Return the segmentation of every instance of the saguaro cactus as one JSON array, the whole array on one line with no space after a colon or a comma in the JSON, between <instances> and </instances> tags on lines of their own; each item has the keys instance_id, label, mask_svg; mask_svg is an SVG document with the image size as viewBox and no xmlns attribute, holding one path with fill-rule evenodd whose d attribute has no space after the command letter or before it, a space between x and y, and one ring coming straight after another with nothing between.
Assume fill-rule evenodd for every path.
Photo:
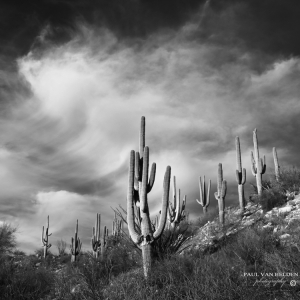
<instances>
[{"instance_id":1,"label":"saguaro cactus","mask_svg":"<svg viewBox=\"0 0 300 300\"><path fill-rule=\"evenodd\" d=\"M224 219L225 211L224 213L225 203L225 199L227 188L227 184L226 180L223 180L223 174L222 165L220 162L218 168L217 188L217 192L214 193L215 197L218 202L219 212L219 220L220 224L224 225Z\"/></svg>"},{"instance_id":2,"label":"saguaro cactus","mask_svg":"<svg viewBox=\"0 0 300 300\"><path fill-rule=\"evenodd\" d=\"M251 151L251 163L252 161L251 167L252 173L256 178L257 187L258 195L261 195L262 193L262 174L264 174L266 170L265 156L264 155L264 159L261 159L259 155L258 143L257 134L257 130L256 128L253 132L254 153Z\"/></svg>"},{"instance_id":3,"label":"saguaro cactus","mask_svg":"<svg viewBox=\"0 0 300 300\"><path fill-rule=\"evenodd\" d=\"M169 221L171 224L172 228L176 227L185 217L186 195L184 196L182 205L180 208L180 189L178 190L178 194L177 196L176 187L176 178L177 177L173 176L173 203L171 202L169 203L168 216Z\"/></svg>"},{"instance_id":4,"label":"saguaro cactus","mask_svg":"<svg viewBox=\"0 0 300 300\"><path fill-rule=\"evenodd\" d=\"M130 159L128 179L127 208L127 220L130 237L136 244L142 248L143 265L145 278L148 278L151 271L152 257L152 242L160 237L164 229L166 222L169 197L169 193L171 170L170 166L167 167L164 177L162 207L159 224L158 228L153 232L153 228L151 224L147 196L147 192L149 184L148 179L149 157L149 149L146 145L143 152L143 160L142 181L139 198L140 202L141 229L141 233L137 232L134 223L134 204L137 194L134 189L135 175L135 151L132 150L130 154Z\"/></svg>"},{"instance_id":5,"label":"saguaro cactus","mask_svg":"<svg viewBox=\"0 0 300 300\"><path fill-rule=\"evenodd\" d=\"M71 262L73 262L77 261L77 257L79 254L80 253L82 244L79 238L78 237L78 219L76 224L75 231L75 238L72 237L71 240L70 251L71 249Z\"/></svg>"},{"instance_id":6,"label":"saguaro cactus","mask_svg":"<svg viewBox=\"0 0 300 300\"><path fill-rule=\"evenodd\" d=\"M246 181L246 169L242 167L241 155L241 151L239 138L237 135L236 140L236 163L237 167L236 174L236 180L238 184L238 188L239 202L241 211L242 213L245 209L245 204L244 189L244 185Z\"/></svg>"},{"instance_id":7,"label":"saguaro cactus","mask_svg":"<svg viewBox=\"0 0 300 300\"><path fill-rule=\"evenodd\" d=\"M105 250L107 246L107 240L108 230L107 230L105 225L103 232L101 243L101 259L105 258L104 257Z\"/></svg>"},{"instance_id":8,"label":"saguaro cactus","mask_svg":"<svg viewBox=\"0 0 300 300\"><path fill-rule=\"evenodd\" d=\"M278 159L277 152L275 147L273 147L273 154L275 169L275 176L277 181L279 181L280 172L280 168Z\"/></svg>"},{"instance_id":9,"label":"saguaro cactus","mask_svg":"<svg viewBox=\"0 0 300 300\"><path fill-rule=\"evenodd\" d=\"M45 259L47 255L47 251L51 246L51 244L49 244L48 239L49 235L50 237L52 233L50 234L48 234L49 228L49 215L48 215L47 219L48 223L47 221L47 227L45 232L45 236L44 233L44 225L42 229L42 234L41 239L44 250L43 258L44 257Z\"/></svg>"},{"instance_id":10,"label":"saguaro cactus","mask_svg":"<svg viewBox=\"0 0 300 300\"><path fill-rule=\"evenodd\" d=\"M140 132L139 143L139 152L135 153L136 157L135 158L135 169L134 188L136 191L135 202L137 217L139 224L139 226L141 221L140 210L140 199L142 192L142 174L144 161L143 156L145 145L145 131L146 123L145 118L143 115L141 118ZM147 187L146 192L148 193L151 191L154 184L156 172L156 163L153 163L151 169L149 182L147 183Z\"/></svg>"},{"instance_id":11,"label":"saguaro cactus","mask_svg":"<svg viewBox=\"0 0 300 300\"><path fill-rule=\"evenodd\" d=\"M199 179L199 184L200 196L200 200L196 199L197 203L198 203L203 206L203 213L205 214L207 213L207 209L210 203L210 194L211 180L209 180L208 189L206 194L206 191L205 176L203 176L203 184L200 176Z\"/></svg>"},{"instance_id":12,"label":"saguaro cactus","mask_svg":"<svg viewBox=\"0 0 300 300\"><path fill-rule=\"evenodd\" d=\"M92 247L93 253L95 258L99 258L100 246L101 246L100 233L100 229L101 215L97 213L97 219L96 217L95 227L93 227L92 234Z\"/></svg>"}]
</instances>

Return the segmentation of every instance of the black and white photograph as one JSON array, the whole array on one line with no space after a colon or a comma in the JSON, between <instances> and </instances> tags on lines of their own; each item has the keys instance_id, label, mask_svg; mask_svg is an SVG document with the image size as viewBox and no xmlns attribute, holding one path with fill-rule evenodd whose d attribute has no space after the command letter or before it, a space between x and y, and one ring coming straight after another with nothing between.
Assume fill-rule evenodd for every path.
<instances>
[{"instance_id":1,"label":"black and white photograph","mask_svg":"<svg viewBox=\"0 0 300 300\"><path fill-rule=\"evenodd\" d=\"M300 0L29 0L2 0L0 4L0 300L165 300L300 300Z\"/></svg>"}]
</instances>

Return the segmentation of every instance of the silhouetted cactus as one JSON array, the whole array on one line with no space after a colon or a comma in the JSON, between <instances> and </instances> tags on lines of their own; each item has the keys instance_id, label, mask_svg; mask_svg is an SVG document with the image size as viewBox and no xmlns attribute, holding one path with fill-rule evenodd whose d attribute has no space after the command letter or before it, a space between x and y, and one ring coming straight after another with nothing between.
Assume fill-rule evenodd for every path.
<instances>
[{"instance_id":1,"label":"silhouetted cactus","mask_svg":"<svg viewBox=\"0 0 300 300\"><path fill-rule=\"evenodd\" d=\"M138 195L134 188L135 184L135 171L139 172L138 168L135 168L135 158L139 159L139 154L137 157L133 149L130 154L130 159L128 179L127 208L127 222L130 236L134 243L141 247L142 251L144 275L147 279L151 271L152 257L152 242L160 237L164 229L166 223L169 198L169 193L171 170L170 166L167 167L164 178L163 191L161 216L160 217L159 226L153 233L153 228L150 220L150 216L147 197L147 193L149 188L148 174L149 164L149 149L146 145L143 152L143 166L141 180L141 187ZM135 223L134 208L135 198L139 197L140 203L141 233L136 230Z\"/></svg>"},{"instance_id":2,"label":"silhouetted cactus","mask_svg":"<svg viewBox=\"0 0 300 300\"><path fill-rule=\"evenodd\" d=\"M224 219L225 211L224 213L225 205L225 199L227 188L227 184L226 180L223 180L223 174L222 165L220 162L218 168L217 188L217 192L214 193L215 197L218 202L219 214L219 221L222 226L224 223Z\"/></svg>"},{"instance_id":3,"label":"silhouetted cactus","mask_svg":"<svg viewBox=\"0 0 300 300\"><path fill-rule=\"evenodd\" d=\"M258 145L257 133L257 129L256 128L253 132L254 153L254 155L252 150L251 153L251 167L252 173L256 178L257 187L258 195L261 195L262 193L262 174L264 174L266 170L265 156L264 155L264 159L260 159Z\"/></svg>"},{"instance_id":4,"label":"silhouetted cactus","mask_svg":"<svg viewBox=\"0 0 300 300\"><path fill-rule=\"evenodd\" d=\"M48 243L48 237L51 236L52 232L51 234L48 234L49 228L49 216L48 214L47 221L47 227L45 231L45 236L44 233L44 225L42 229L42 234L41 239L44 250L44 252L43 256L45 259L47 255L47 251L52 245Z\"/></svg>"},{"instance_id":5,"label":"silhouetted cactus","mask_svg":"<svg viewBox=\"0 0 300 300\"><path fill-rule=\"evenodd\" d=\"M275 176L277 181L279 181L280 172L280 168L278 159L277 152L275 147L273 147L273 154L275 169Z\"/></svg>"},{"instance_id":6,"label":"silhouetted cactus","mask_svg":"<svg viewBox=\"0 0 300 300\"><path fill-rule=\"evenodd\" d=\"M245 209L245 204L244 189L244 185L246 181L246 169L244 168L242 168L241 153L239 137L237 135L236 140L236 163L237 167L236 174L236 180L238 184L239 206L240 205L241 212L243 212Z\"/></svg>"},{"instance_id":7,"label":"silhouetted cactus","mask_svg":"<svg viewBox=\"0 0 300 300\"><path fill-rule=\"evenodd\" d=\"M206 194L206 191L205 176L203 176L203 184L200 176L199 179L199 184L200 196L200 200L196 199L197 203L198 203L203 206L203 213L205 214L207 213L207 209L210 203L210 194L211 180L209 180L208 189Z\"/></svg>"},{"instance_id":8,"label":"silhouetted cactus","mask_svg":"<svg viewBox=\"0 0 300 300\"><path fill-rule=\"evenodd\" d=\"M100 237L100 229L101 215L97 213L97 219L96 217L95 227L93 227L92 234L92 247L93 253L95 258L99 258L101 242Z\"/></svg>"},{"instance_id":9,"label":"silhouetted cactus","mask_svg":"<svg viewBox=\"0 0 300 300\"><path fill-rule=\"evenodd\" d=\"M186 199L186 195L184 196L182 205L180 208L180 189L178 189L178 194L177 196L176 187L176 178L177 177L173 176L173 204L171 201L169 204L168 215L168 219L171 224L171 225L173 228L177 226L179 223L185 219L185 213Z\"/></svg>"},{"instance_id":10,"label":"silhouetted cactus","mask_svg":"<svg viewBox=\"0 0 300 300\"><path fill-rule=\"evenodd\" d=\"M78 237L78 219L76 224L75 231L75 238L72 237L71 240L70 250L71 252L71 262L73 262L77 261L77 258L81 250L82 243Z\"/></svg>"}]
</instances>

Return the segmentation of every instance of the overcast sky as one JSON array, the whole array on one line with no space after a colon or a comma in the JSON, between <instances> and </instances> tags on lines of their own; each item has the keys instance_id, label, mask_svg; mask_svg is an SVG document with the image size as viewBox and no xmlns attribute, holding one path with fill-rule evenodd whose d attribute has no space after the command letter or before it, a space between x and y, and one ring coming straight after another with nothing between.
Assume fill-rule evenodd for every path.
<instances>
[{"instance_id":1,"label":"overcast sky","mask_svg":"<svg viewBox=\"0 0 300 300\"><path fill-rule=\"evenodd\" d=\"M50 241L53 245L60 237L69 243L75 227L76 219L79 219L79 237L83 240L84 250L90 250L91 231L98 212L102 217L101 223L111 229L113 214L111 207L126 206L127 178L130 150L138 150L140 116L146 116L146 143L150 148L150 163L157 162L157 175L153 191L149 195L151 218L160 210L164 171L169 164L183 195L187 194L187 208L193 220L202 215L202 208L194 199L199 198L198 177L204 175L212 180L211 212L217 208L215 197L218 163L223 163L224 177L228 182L226 205L238 205L235 177L235 137L240 136L243 166L247 169L246 197L251 191L250 182L255 182L250 167L250 152L253 148L252 131L257 128L261 155L266 155L268 173L273 173L272 147L276 147L281 167L299 166L300 88L299 80L300 70L300 2L296 0L227 0L196 1L192 0L88 0L34 0L28 1L8 1L0 4L0 219L18 227L18 248L30 254L41 246L40 236L42 228L50 214Z\"/></svg>"}]
</instances>

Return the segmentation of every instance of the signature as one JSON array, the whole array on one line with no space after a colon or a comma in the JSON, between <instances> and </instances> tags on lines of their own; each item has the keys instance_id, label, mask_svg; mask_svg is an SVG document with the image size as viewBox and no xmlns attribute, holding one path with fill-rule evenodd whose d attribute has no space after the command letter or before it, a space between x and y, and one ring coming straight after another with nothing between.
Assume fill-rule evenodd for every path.
<instances>
[{"instance_id":1,"label":"signature","mask_svg":"<svg viewBox=\"0 0 300 300\"><path fill-rule=\"evenodd\" d=\"M283 278L276 280L270 280L264 277L263 277L260 279L255 281L255 284L254 282L253 286L257 285L258 286L270 287L273 286L273 287L279 284L281 289L287 281Z\"/></svg>"}]
</instances>

